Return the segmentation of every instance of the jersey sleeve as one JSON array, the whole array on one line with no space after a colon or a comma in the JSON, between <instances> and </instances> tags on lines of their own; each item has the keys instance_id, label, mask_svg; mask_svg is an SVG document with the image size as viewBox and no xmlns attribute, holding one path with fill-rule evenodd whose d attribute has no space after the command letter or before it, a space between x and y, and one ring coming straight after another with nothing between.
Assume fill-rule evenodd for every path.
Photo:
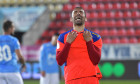
<instances>
[{"instance_id":1,"label":"jersey sleeve","mask_svg":"<svg viewBox=\"0 0 140 84\"><path fill-rule=\"evenodd\" d=\"M92 32L91 34L92 36L93 45L94 45L99 48L101 49L102 47L102 41L101 36L97 34Z\"/></svg>"},{"instance_id":2,"label":"jersey sleeve","mask_svg":"<svg viewBox=\"0 0 140 84\"><path fill-rule=\"evenodd\" d=\"M40 49L40 67L41 71L45 71L45 66L44 68L45 64L45 46L43 44Z\"/></svg>"},{"instance_id":3,"label":"jersey sleeve","mask_svg":"<svg viewBox=\"0 0 140 84\"><path fill-rule=\"evenodd\" d=\"M19 39L14 39L14 44L13 42L14 48L14 50L19 49L20 49L20 44L18 40Z\"/></svg>"},{"instance_id":4,"label":"jersey sleeve","mask_svg":"<svg viewBox=\"0 0 140 84\"><path fill-rule=\"evenodd\" d=\"M62 33L58 38L57 43L57 47L56 51L62 51L62 50L64 46L64 35Z\"/></svg>"}]
</instances>

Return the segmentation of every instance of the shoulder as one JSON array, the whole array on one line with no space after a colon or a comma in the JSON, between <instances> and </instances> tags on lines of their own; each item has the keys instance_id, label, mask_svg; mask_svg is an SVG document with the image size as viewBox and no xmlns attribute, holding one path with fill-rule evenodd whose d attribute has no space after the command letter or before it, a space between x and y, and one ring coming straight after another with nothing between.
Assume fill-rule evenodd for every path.
<instances>
[{"instance_id":1,"label":"shoulder","mask_svg":"<svg viewBox=\"0 0 140 84\"><path fill-rule=\"evenodd\" d=\"M45 43L40 46L44 48L47 47L48 47L52 44L49 42L47 43Z\"/></svg>"},{"instance_id":2,"label":"shoulder","mask_svg":"<svg viewBox=\"0 0 140 84\"><path fill-rule=\"evenodd\" d=\"M0 42L3 38L3 35L0 35Z\"/></svg>"},{"instance_id":3,"label":"shoulder","mask_svg":"<svg viewBox=\"0 0 140 84\"><path fill-rule=\"evenodd\" d=\"M89 30L87 30L91 32L92 38L94 42L99 41L97 40L101 39L101 36L98 34Z\"/></svg>"},{"instance_id":4,"label":"shoulder","mask_svg":"<svg viewBox=\"0 0 140 84\"><path fill-rule=\"evenodd\" d=\"M64 36L73 30L69 30L69 31L63 33L59 35L58 40L59 41L63 43L64 43Z\"/></svg>"},{"instance_id":5,"label":"shoulder","mask_svg":"<svg viewBox=\"0 0 140 84\"><path fill-rule=\"evenodd\" d=\"M0 38L2 38L2 35L0 35Z\"/></svg>"},{"instance_id":6,"label":"shoulder","mask_svg":"<svg viewBox=\"0 0 140 84\"><path fill-rule=\"evenodd\" d=\"M14 41L18 41L19 40L15 37L11 36L9 36L10 39Z\"/></svg>"}]
</instances>

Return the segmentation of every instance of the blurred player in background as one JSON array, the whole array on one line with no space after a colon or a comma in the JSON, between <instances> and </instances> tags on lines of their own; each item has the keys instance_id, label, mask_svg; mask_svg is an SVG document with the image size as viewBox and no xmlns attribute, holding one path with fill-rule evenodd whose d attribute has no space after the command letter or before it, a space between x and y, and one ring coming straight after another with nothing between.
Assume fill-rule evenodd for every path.
<instances>
[{"instance_id":1,"label":"blurred player in background","mask_svg":"<svg viewBox=\"0 0 140 84\"><path fill-rule=\"evenodd\" d=\"M60 65L61 73L61 81L64 81L64 65L65 67L64 63L61 67Z\"/></svg>"},{"instance_id":2,"label":"blurred player in background","mask_svg":"<svg viewBox=\"0 0 140 84\"><path fill-rule=\"evenodd\" d=\"M101 74L97 72L100 71L96 68L98 68L98 64L100 60L101 56L102 41L100 35L98 35L98 34L86 29L85 26L85 21L87 21L85 12L82 7L77 7L72 11L72 15L71 20L73 23L73 29L62 34L58 37L57 52L56 58L59 65L61 65L65 63L65 70L64 74L65 80L65 84L98 84L99 82L97 75L98 74L96 73Z\"/></svg>"},{"instance_id":3,"label":"blurred player in background","mask_svg":"<svg viewBox=\"0 0 140 84\"><path fill-rule=\"evenodd\" d=\"M15 29L13 23L11 21L7 20L8 21L5 21L3 25L4 35L0 35L0 84L23 84L23 81L21 76L19 72L19 66L18 68L17 57L19 61L22 65L23 72L25 69L25 62L22 55L20 51L20 45L18 39L10 35L13 34Z\"/></svg>"},{"instance_id":4,"label":"blurred player in background","mask_svg":"<svg viewBox=\"0 0 140 84\"><path fill-rule=\"evenodd\" d=\"M40 61L41 75L40 84L59 84L59 70L58 65L56 61L56 47L57 41L59 34L57 33L53 35L51 41L51 42L43 44L41 47L40 57Z\"/></svg>"}]
</instances>

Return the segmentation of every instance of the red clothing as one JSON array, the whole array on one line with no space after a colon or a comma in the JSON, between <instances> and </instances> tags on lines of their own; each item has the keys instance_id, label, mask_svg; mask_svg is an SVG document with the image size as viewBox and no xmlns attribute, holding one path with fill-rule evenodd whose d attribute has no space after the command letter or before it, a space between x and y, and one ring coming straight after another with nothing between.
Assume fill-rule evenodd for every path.
<instances>
[{"instance_id":1,"label":"red clothing","mask_svg":"<svg viewBox=\"0 0 140 84\"><path fill-rule=\"evenodd\" d=\"M98 79L95 77L87 77L78 79L75 80L65 81L65 84L99 84Z\"/></svg>"},{"instance_id":2,"label":"red clothing","mask_svg":"<svg viewBox=\"0 0 140 84\"><path fill-rule=\"evenodd\" d=\"M57 49L57 53L56 58L59 65L62 65L65 61L65 66L66 64L64 71L65 69L65 74L64 74L66 82L67 81L79 78L93 76L93 75L96 76L97 70L96 71L96 66L99 62L100 61L101 53L102 42L101 37L97 34L91 31L90 30L93 39L91 40L93 41L86 42L83 37L83 32L78 33L78 35L74 41L73 40L72 44L66 43L66 40L68 33L72 31L73 30L66 32L60 35L58 39ZM87 30L86 28L85 30Z\"/></svg>"},{"instance_id":3,"label":"red clothing","mask_svg":"<svg viewBox=\"0 0 140 84\"><path fill-rule=\"evenodd\" d=\"M96 78L97 77L99 81L102 77L102 75L98 66L97 64L96 68L97 72Z\"/></svg>"}]
</instances>

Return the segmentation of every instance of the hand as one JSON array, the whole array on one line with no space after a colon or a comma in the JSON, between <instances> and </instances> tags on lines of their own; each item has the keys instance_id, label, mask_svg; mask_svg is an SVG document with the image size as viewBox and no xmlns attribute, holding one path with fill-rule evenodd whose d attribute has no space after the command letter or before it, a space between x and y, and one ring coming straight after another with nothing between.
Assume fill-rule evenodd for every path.
<instances>
[{"instance_id":1,"label":"hand","mask_svg":"<svg viewBox=\"0 0 140 84\"><path fill-rule=\"evenodd\" d=\"M90 32L91 31L84 31L83 34L84 40L87 42L92 40L92 36Z\"/></svg>"},{"instance_id":2,"label":"hand","mask_svg":"<svg viewBox=\"0 0 140 84\"><path fill-rule=\"evenodd\" d=\"M22 72L25 72L26 68L26 65L24 63L21 68L22 68Z\"/></svg>"},{"instance_id":3,"label":"hand","mask_svg":"<svg viewBox=\"0 0 140 84\"><path fill-rule=\"evenodd\" d=\"M77 34L74 30L73 32L70 32L67 37L66 42L70 43L70 44L74 41L77 36Z\"/></svg>"},{"instance_id":4,"label":"hand","mask_svg":"<svg viewBox=\"0 0 140 84\"><path fill-rule=\"evenodd\" d=\"M42 78L43 77L47 76L46 75L45 71L41 71Z\"/></svg>"}]
</instances>

